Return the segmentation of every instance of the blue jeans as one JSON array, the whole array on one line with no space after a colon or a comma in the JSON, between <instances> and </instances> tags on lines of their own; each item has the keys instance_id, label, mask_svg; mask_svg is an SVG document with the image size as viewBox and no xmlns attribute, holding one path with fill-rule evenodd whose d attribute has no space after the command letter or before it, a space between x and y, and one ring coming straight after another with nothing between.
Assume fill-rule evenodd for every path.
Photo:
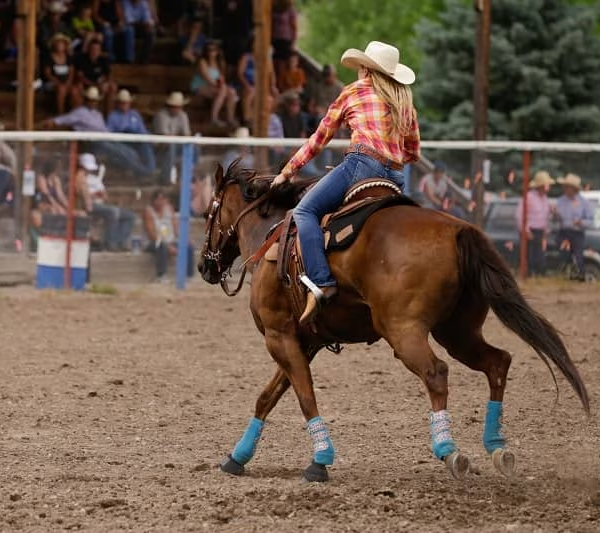
<instances>
[{"instance_id":1,"label":"blue jeans","mask_svg":"<svg viewBox=\"0 0 600 533\"><path fill-rule=\"evenodd\" d=\"M121 247L127 246L135 220L135 213L129 210L114 205L99 203L93 203L92 216L100 218L104 221L105 233L103 245L110 250L115 250Z\"/></svg>"},{"instance_id":2,"label":"blue jeans","mask_svg":"<svg viewBox=\"0 0 600 533\"><path fill-rule=\"evenodd\" d=\"M306 274L317 286L323 287L337 285L331 273L325 254L324 238L320 223L323 216L336 210L341 204L346 193L351 186L364 179L373 178L386 178L396 183L401 189L405 185L402 171L395 170L364 154L349 153L340 164L323 177L317 183L302 199L294 210L294 218L297 226Z\"/></svg>"},{"instance_id":3,"label":"blue jeans","mask_svg":"<svg viewBox=\"0 0 600 533\"><path fill-rule=\"evenodd\" d=\"M124 48L124 58L126 62L131 64L134 63L135 55L135 47L136 25L132 24L127 24L123 30ZM154 31L149 28L141 26L141 30L143 31L143 43L141 63L146 64L149 60L155 37Z\"/></svg>"},{"instance_id":4,"label":"blue jeans","mask_svg":"<svg viewBox=\"0 0 600 533\"><path fill-rule=\"evenodd\" d=\"M165 243L161 243L157 246L153 242L149 247L149 251L154 254L156 263L156 269L157 277L161 277L165 275L167 271L169 260L169 254L168 245ZM187 276L191 278L194 274L195 270L195 263L194 248L192 245L188 245L187 256ZM176 242L171 244L176 247L179 245Z\"/></svg>"}]
</instances>

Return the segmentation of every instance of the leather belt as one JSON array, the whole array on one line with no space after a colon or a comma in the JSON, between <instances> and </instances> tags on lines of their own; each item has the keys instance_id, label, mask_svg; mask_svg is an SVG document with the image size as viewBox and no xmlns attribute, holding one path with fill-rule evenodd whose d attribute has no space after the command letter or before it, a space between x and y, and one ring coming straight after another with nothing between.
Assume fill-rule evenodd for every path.
<instances>
[{"instance_id":1,"label":"leather belt","mask_svg":"<svg viewBox=\"0 0 600 533\"><path fill-rule=\"evenodd\" d=\"M351 145L346 151L345 154L357 153L366 155L379 162L385 166L390 168L394 170L403 170L404 165L388 158L384 157L375 150L367 146L360 144Z\"/></svg>"}]
</instances>

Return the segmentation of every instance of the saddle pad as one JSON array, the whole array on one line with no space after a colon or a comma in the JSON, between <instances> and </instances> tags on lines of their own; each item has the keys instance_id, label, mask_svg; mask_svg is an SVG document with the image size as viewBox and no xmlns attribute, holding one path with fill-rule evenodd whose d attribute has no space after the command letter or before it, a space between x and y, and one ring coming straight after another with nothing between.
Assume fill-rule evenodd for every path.
<instances>
[{"instance_id":1,"label":"saddle pad","mask_svg":"<svg viewBox=\"0 0 600 533\"><path fill-rule=\"evenodd\" d=\"M370 202L359 208L348 213L332 219L323 228L324 233L329 234L329 239L326 238L326 250L330 251L343 250L349 247L355 240L358 234L368 218L375 212L386 207L398 205L404 205L419 206L413 200L403 195L389 195L375 201Z\"/></svg>"}]
</instances>

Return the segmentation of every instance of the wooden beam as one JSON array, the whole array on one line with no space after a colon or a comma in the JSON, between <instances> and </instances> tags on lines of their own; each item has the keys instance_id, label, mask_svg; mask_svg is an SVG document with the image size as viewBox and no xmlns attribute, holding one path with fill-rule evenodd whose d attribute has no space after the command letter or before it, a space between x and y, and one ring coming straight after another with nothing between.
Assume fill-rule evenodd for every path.
<instances>
[{"instance_id":1,"label":"wooden beam","mask_svg":"<svg viewBox=\"0 0 600 533\"><path fill-rule=\"evenodd\" d=\"M253 0L254 34L254 46L253 51L255 66L255 87L254 108L253 135L257 137L268 137L268 131L271 108L270 102L271 86L271 59L270 55L271 43L271 18L272 0ZM265 170L268 166L268 148L261 148L256 151L256 167Z\"/></svg>"},{"instance_id":2,"label":"wooden beam","mask_svg":"<svg viewBox=\"0 0 600 533\"><path fill-rule=\"evenodd\" d=\"M37 54L36 45L36 20L37 0L19 0L17 7L18 24L17 29L17 48L18 52L17 61L17 107L16 111L17 129L23 131L30 131L34 130L35 93L34 84ZM32 168L32 159L33 147L31 142L21 142L18 147L19 161L20 163L16 178L16 199L15 220L17 229L16 238L26 245L30 212L30 198L22 196L22 183L23 169Z\"/></svg>"},{"instance_id":3,"label":"wooden beam","mask_svg":"<svg viewBox=\"0 0 600 533\"><path fill-rule=\"evenodd\" d=\"M491 21L491 0L475 0L474 5L477 21L477 30L475 52L474 86L473 101L474 105L473 122L473 134L474 140L486 140L487 135L488 115L489 69ZM481 227L484 221L484 201L485 185L482 178L483 170L483 162L485 158L485 152L478 150L473 153L472 168L474 177L480 176L480 180L475 178L474 183L475 218L474 222Z\"/></svg>"}]
</instances>

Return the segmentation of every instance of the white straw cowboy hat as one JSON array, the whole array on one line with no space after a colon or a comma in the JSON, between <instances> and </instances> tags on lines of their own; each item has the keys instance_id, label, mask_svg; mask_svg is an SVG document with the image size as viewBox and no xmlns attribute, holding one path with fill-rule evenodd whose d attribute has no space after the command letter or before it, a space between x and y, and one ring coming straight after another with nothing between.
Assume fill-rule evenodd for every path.
<instances>
[{"instance_id":1,"label":"white straw cowboy hat","mask_svg":"<svg viewBox=\"0 0 600 533\"><path fill-rule=\"evenodd\" d=\"M551 185L555 183L555 180L551 178L551 177L547 171L537 171L533 179L530 183L530 188L536 188L548 185Z\"/></svg>"},{"instance_id":2,"label":"white straw cowboy hat","mask_svg":"<svg viewBox=\"0 0 600 533\"><path fill-rule=\"evenodd\" d=\"M51 2L47 9L50 13L59 14L65 13L67 10L67 8L62 1L58 0L54 0L56 1Z\"/></svg>"},{"instance_id":3,"label":"white straw cowboy hat","mask_svg":"<svg viewBox=\"0 0 600 533\"><path fill-rule=\"evenodd\" d=\"M245 127L238 127L234 132L232 136L232 137L239 138L248 138L250 137L250 133L249 128Z\"/></svg>"},{"instance_id":4,"label":"white straw cowboy hat","mask_svg":"<svg viewBox=\"0 0 600 533\"><path fill-rule=\"evenodd\" d=\"M122 89L120 90L119 90L115 98L117 102L124 103L130 103L134 100L130 92L126 89Z\"/></svg>"},{"instance_id":5,"label":"white straw cowboy hat","mask_svg":"<svg viewBox=\"0 0 600 533\"><path fill-rule=\"evenodd\" d=\"M177 92L172 92L166 100L166 105L174 107L182 107L188 103L189 99L185 98L182 92L175 91Z\"/></svg>"},{"instance_id":6,"label":"white straw cowboy hat","mask_svg":"<svg viewBox=\"0 0 600 533\"><path fill-rule=\"evenodd\" d=\"M581 178L577 175L569 173L564 177L557 178L557 182L562 185L571 186L577 189L581 189Z\"/></svg>"},{"instance_id":7,"label":"white straw cowboy hat","mask_svg":"<svg viewBox=\"0 0 600 533\"><path fill-rule=\"evenodd\" d=\"M101 98L100 93L97 87L93 86L90 86L84 93L84 95L85 99L93 101L99 101Z\"/></svg>"},{"instance_id":8,"label":"white straw cowboy hat","mask_svg":"<svg viewBox=\"0 0 600 533\"><path fill-rule=\"evenodd\" d=\"M367 46L364 52L353 48L346 50L341 57L341 61L342 65L356 70L360 68L361 66L384 74L405 85L410 85L415 81L416 76L413 70L407 66L399 62L400 58L399 50L395 47L391 45L377 41L371 41Z\"/></svg>"}]
</instances>

